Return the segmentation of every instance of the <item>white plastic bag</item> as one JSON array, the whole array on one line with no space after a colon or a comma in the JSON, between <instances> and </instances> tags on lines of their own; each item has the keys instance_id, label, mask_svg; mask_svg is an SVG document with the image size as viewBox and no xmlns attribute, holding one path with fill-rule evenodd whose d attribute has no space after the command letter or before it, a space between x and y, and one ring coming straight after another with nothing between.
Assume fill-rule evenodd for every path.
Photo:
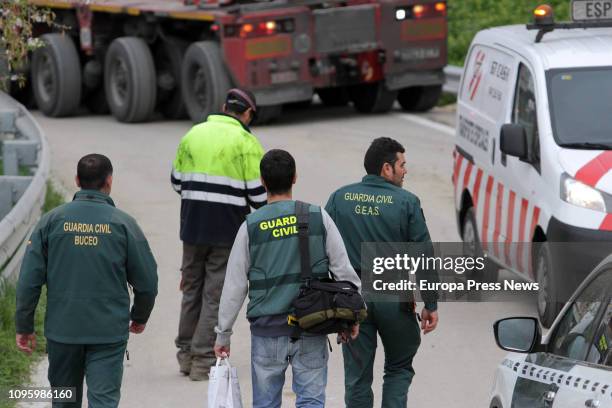
<instances>
[{"instance_id":1,"label":"white plastic bag","mask_svg":"<svg viewBox=\"0 0 612 408\"><path fill-rule=\"evenodd\" d=\"M236 368L231 366L228 359L217 359L216 365L211 368L208 390L208 408L243 408L238 377Z\"/></svg>"}]
</instances>

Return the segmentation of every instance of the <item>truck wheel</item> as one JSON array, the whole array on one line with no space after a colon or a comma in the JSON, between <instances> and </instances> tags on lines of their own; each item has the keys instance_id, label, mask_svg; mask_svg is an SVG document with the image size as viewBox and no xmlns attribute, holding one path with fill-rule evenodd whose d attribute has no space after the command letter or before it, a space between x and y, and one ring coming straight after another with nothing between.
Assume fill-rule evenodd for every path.
<instances>
[{"instance_id":1,"label":"truck wheel","mask_svg":"<svg viewBox=\"0 0 612 408\"><path fill-rule=\"evenodd\" d=\"M478 231L476 223L474 208L470 206L465 215L462 230L462 239L466 247L465 250L467 255L473 257L484 257L484 253L480 239L478 235ZM484 269L479 271L475 270L472 272L471 277L472 278L479 282L492 283L497 282L499 271L499 266L489 259L485 257Z\"/></svg>"},{"instance_id":2,"label":"truck wheel","mask_svg":"<svg viewBox=\"0 0 612 408\"><path fill-rule=\"evenodd\" d=\"M405 88L399 91L397 99L403 110L407 111L424 112L429 110L436 106L443 90L441 85L436 85L434 86L426 86Z\"/></svg>"},{"instance_id":3,"label":"truck wheel","mask_svg":"<svg viewBox=\"0 0 612 408\"><path fill-rule=\"evenodd\" d=\"M114 40L107 51L105 59L104 82L106 97L110 109L114 117L121 122L131 123L147 121L154 111L156 99L156 73L152 55L148 46L143 39L136 37L122 37Z\"/></svg>"},{"instance_id":4,"label":"truck wheel","mask_svg":"<svg viewBox=\"0 0 612 408\"><path fill-rule=\"evenodd\" d=\"M397 91L389 91L383 81L372 84L363 84L354 86L349 89L349 95L354 107L358 112L365 113L381 113L388 112L392 107L397 95Z\"/></svg>"},{"instance_id":5,"label":"truck wheel","mask_svg":"<svg viewBox=\"0 0 612 408\"><path fill-rule=\"evenodd\" d=\"M183 119L187 117L187 110L183 98L181 90L181 72L183 56L186 49L186 44L178 40L161 41L155 49L155 57L157 72L158 98L157 108L167 119Z\"/></svg>"},{"instance_id":6,"label":"truck wheel","mask_svg":"<svg viewBox=\"0 0 612 408\"><path fill-rule=\"evenodd\" d=\"M337 87L335 88L328 88L318 89L317 93L322 102L326 106L346 106L350 100L348 92L346 88L342 87Z\"/></svg>"},{"instance_id":7,"label":"truck wheel","mask_svg":"<svg viewBox=\"0 0 612 408\"><path fill-rule=\"evenodd\" d=\"M557 299L556 280L554 274L554 270L550 248L546 241L536 246L536 256L534 264L536 281L539 283L538 300L538 314L542 325L546 328L550 327L563 306Z\"/></svg>"},{"instance_id":8,"label":"truck wheel","mask_svg":"<svg viewBox=\"0 0 612 408\"><path fill-rule=\"evenodd\" d=\"M256 125L264 125L274 121L281 115L282 111L282 105L274 105L270 106L262 106L257 108L258 112L256 120L251 124Z\"/></svg>"},{"instance_id":9,"label":"truck wheel","mask_svg":"<svg viewBox=\"0 0 612 408\"><path fill-rule=\"evenodd\" d=\"M183 65L181 73L181 84L183 97L189 116L193 122L202 122L210 113L221 111L227 92L230 88L230 81L223 62L223 58L218 43L211 41L200 41L192 44L188 47L183 59Z\"/></svg>"},{"instance_id":10,"label":"truck wheel","mask_svg":"<svg viewBox=\"0 0 612 408\"><path fill-rule=\"evenodd\" d=\"M79 57L75 44L70 36L56 33L41 35L41 39L46 45L34 51L32 57L32 71L31 75L35 101L40 110L47 116L56 117L67 116L75 113L80 104L82 83L81 68Z\"/></svg>"}]
</instances>

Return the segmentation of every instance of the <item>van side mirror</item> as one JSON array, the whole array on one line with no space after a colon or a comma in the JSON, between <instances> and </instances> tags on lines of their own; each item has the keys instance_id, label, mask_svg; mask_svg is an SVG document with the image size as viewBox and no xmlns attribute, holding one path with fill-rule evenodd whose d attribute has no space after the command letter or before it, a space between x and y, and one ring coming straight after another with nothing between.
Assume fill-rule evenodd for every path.
<instances>
[{"instance_id":1,"label":"van side mirror","mask_svg":"<svg viewBox=\"0 0 612 408\"><path fill-rule=\"evenodd\" d=\"M539 345L541 341L541 333L537 318L532 317L515 317L498 320L494 325L494 334L497 345L502 349L507 351L523 353L529 353L535 350Z\"/></svg>"},{"instance_id":2,"label":"van side mirror","mask_svg":"<svg viewBox=\"0 0 612 408\"><path fill-rule=\"evenodd\" d=\"M501 127L500 142L500 150L505 154L516 157L523 160L528 160L529 156L528 150L527 135L525 129L522 125L514 124L506 124Z\"/></svg>"}]
</instances>

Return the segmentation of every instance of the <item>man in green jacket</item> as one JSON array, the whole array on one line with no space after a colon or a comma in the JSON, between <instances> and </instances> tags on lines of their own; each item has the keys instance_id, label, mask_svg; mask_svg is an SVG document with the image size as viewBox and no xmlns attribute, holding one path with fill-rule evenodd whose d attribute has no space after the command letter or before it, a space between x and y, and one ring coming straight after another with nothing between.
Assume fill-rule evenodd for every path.
<instances>
[{"instance_id":1,"label":"man in green jacket","mask_svg":"<svg viewBox=\"0 0 612 408\"><path fill-rule=\"evenodd\" d=\"M53 407L81 407L84 376L87 380L89 408L109 408L118 407L123 370L123 361L129 333L142 333L152 311L157 293L157 266L144 234L132 217L116 208L110 195L112 184L112 164L106 156L90 153L79 160L77 167L76 183L82 189L75 194L73 201L58 207L42 217L28 243L17 286L16 339L17 347L29 355L35 347L34 314L43 285L47 285L47 308L45 320L45 334L49 361L48 378L52 387L74 387L76 400L70 403L54 402ZM131 309L128 285L133 290L134 300Z\"/></svg>"},{"instance_id":2,"label":"man in green jacket","mask_svg":"<svg viewBox=\"0 0 612 408\"><path fill-rule=\"evenodd\" d=\"M181 195L180 238L183 242L182 273L181 282L182 300L178 334L175 341L180 372L189 376L191 380L198 381L207 379L210 368L216 360L213 348L215 339L214 328L217 323L218 308L230 250L239 227L252 207L259 208L266 203L265 191L260 181L259 164L263 154L263 148L248 127L257 112L255 97L249 91L235 88L229 89L222 113L209 115L206 121L193 127L181 140L174 163L171 178L172 187Z\"/></svg>"},{"instance_id":3,"label":"man in green jacket","mask_svg":"<svg viewBox=\"0 0 612 408\"><path fill-rule=\"evenodd\" d=\"M338 227L346 246L351 263L361 277L361 244L365 242L393 243L406 242L425 243L426 250L431 250L431 241L419 199L413 194L402 188L404 176L406 175L404 149L397 141L389 138L379 138L374 140L365 155L364 166L367 174L360 182L343 187L332 194L326 206L327 211ZM414 310L414 303L391 299L380 301L369 301L365 293L369 317L361 324L360 335L352 345L356 352L351 354L345 345L343 349L345 372L345 406L352 408L373 407L373 393L371 387L373 379L373 368L378 334L381 338L385 352L385 369L382 404L383 408L405 408L407 404L407 395L414 373L412 362L420 343L419 325ZM434 330L438 321L437 304L433 293L421 313L421 328L425 334ZM354 355L360 355L362 362L355 361Z\"/></svg>"}]
</instances>

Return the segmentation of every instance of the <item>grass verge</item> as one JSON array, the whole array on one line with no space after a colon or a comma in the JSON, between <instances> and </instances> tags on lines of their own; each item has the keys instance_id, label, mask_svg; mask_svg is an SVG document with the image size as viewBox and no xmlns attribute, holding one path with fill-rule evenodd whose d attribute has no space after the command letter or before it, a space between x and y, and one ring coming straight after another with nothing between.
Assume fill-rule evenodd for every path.
<instances>
[{"instance_id":1,"label":"grass verge","mask_svg":"<svg viewBox=\"0 0 612 408\"><path fill-rule=\"evenodd\" d=\"M46 340L43 335L44 323L44 316L47 302L46 291L44 286L35 316L35 331L37 335L37 347L35 353L30 357L18 351L15 344L15 326L16 290L14 284L6 284L0 296L0 408L11 408L15 406L15 402L5 399L7 389L18 387L28 382L32 366L44 356L46 345ZM43 212L46 212L64 203L63 197L48 183Z\"/></svg>"}]
</instances>

